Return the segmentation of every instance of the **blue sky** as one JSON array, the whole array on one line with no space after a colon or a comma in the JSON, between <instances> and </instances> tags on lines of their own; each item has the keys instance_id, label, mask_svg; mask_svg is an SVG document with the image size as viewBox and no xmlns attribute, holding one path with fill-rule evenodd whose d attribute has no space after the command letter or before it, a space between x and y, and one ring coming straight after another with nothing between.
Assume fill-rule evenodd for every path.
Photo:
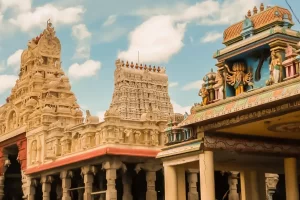
<instances>
[{"instance_id":1,"label":"blue sky","mask_svg":"<svg viewBox=\"0 0 300 200\"><path fill-rule=\"evenodd\" d=\"M187 0L183 1L173 0L129 0L125 1L117 0L60 0L54 1L38 0L0 0L0 105L4 103L16 78L19 67L21 51L26 48L28 40L36 36L45 28L47 19L51 19L62 45L62 53L63 69L70 78L72 85L72 90L75 94L82 108L91 110L92 114L102 116L104 112L109 106L112 97L113 87L113 75L115 67L114 62L118 57L136 62L139 50L140 56L140 62L153 65L166 67L169 78L169 92L175 111L180 112L189 111L189 107L194 103L202 100L197 96L200 85L201 78L217 63L212 57L215 51L223 47L222 40L222 31L232 23L242 20L247 11L262 2L266 5L278 5L288 8L284 0ZM289 0L295 11L299 14L300 0ZM300 30L298 22L293 17L295 25L293 29Z\"/></svg>"}]
</instances>

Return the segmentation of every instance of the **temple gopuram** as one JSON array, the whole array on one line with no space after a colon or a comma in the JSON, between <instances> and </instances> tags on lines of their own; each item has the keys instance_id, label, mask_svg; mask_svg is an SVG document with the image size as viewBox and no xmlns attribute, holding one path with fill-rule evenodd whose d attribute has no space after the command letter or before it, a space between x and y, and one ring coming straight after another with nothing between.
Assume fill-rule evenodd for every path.
<instances>
[{"instance_id":1,"label":"temple gopuram","mask_svg":"<svg viewBox=\"0 0 300 200\"><path fill-rule=\"evenodd\" d=\"M165 200L226 200L299 200L299 178L297 161L300 155L300 64L300 32L291 29L294 24L289 10L278 6L265 7L262 3L259 8L255 7L245 15L245 19L229 27L224 31L223 38L224 48L216 51L213 57L217 60L216 70L208 73L203 77L203 83L198 93L202 98L202 103L196 103L191 109L191 115L169 117L165 134L168 142L156 158L163 160L165 183Z\"/></svg>"},{"instance_id":2,"label":"temple gopuram","mask_svg":"<svg viewBox=\"0 0 300 200\"><path fill-rule=\"evenodd\" d=\"M22 52L19 77L8 98L7 103L0 108L0 148L1 152L0 173L0 199L11 200L27 199L32 200L54 200L58 199L67 200L85 200L98 199L103 200L164 199L164 182L162 170L162 163L156 159L156 155L164 145L166 140L164 133L168 118L174 115L168 92L168 78L165 72L165 68L124 62L119 60L115 61L114 90L111 105L105 114L104 121L100 122L98 117L92 115L87 109L85 119L71 88L70 83L61 66L61 45L49 20L43 33L28 42L28 48Z\"/></svg>"}]
</instances>

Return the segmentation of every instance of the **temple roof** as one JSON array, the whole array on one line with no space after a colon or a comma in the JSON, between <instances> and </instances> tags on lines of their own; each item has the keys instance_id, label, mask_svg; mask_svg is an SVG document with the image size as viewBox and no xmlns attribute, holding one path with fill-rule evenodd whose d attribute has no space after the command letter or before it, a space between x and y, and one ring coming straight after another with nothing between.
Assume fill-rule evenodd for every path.
<instances>
[{"instance_id":1,"label":"temple roof","mask_svg":"<svg viewBox=\"0 0 300 200\"><path fill-rule=\"evenodd\" d=\"M261 31L270 27L276 24L282 24L286 20L288 19L290 24L293 25L292 18L292 16L289 10L285 8L279 7L280 6L269 7L264 10L263 5L262 3L261 8L261 12L257 13L257 9L258 8L254 7L253 12L254 13L251 17L251 12L249 9L247 17L245 18L249 18L252 22L254 31L256 31L261 32L257 30L263 29ZM232 25L226 29L225 30L223 36L223 43L225 44L230 43L231 40L234 40L241 36L241 31L242 33L243 29L244 20Z\"/></svg>"}]
</instances>

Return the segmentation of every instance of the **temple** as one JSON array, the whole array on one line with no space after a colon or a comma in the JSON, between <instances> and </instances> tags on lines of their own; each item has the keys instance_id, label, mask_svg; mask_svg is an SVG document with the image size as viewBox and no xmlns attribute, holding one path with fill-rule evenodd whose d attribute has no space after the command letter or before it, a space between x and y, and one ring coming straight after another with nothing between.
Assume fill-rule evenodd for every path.
<instances>
[{"instance_id":1,"label":"temple","mask_svg":"<svg viewBox=\"0 0 300 200\"><path fill-rule=\"evenodd\" d=\"M79 106L75 95L71 90L71 85L61 66L61 44L50 21L42 33L28 42L28 48L22 52L19 77L4 105L0 107L0 200L24 199L29 200L93 200L226 200L299 200L298 166L297 161L300 155L300 100L300 32L292 29L293 24L291 12L284 8L276 6L265 8L262 3L259 8L255 7L245 15L245 19L227 28L224 32L223 43L225 47L217 51L213 57L217 60L216 69L209 72L203 77L203 83L198 93L202 99L202 103L195 103L190 113L180 114L174 113L168 92L168 78L165 68L119 60L115 60L114 89L111 102L102 122L88 110L84 111Z\"/></svg>"},{"instance_id":2,"label":"temple","mask_svg":"<svg viewBox=\"0 0 300 200\"><path fill-rule=\"evenodd\" d=\"M170 200L213 200L217 199L240 200L282 200L299 200L298 168L297 160L300 154L299 102L300 88L299 80L300 42L300 32L290 29L293 25L292 16L289 10L278 6L265 7L262 3L259 8L255 7L245 15L245 19L229 27L224 31L223 40L224 48L216 51L213 57L217 60L216 72L212 71L203 76L203 83L198 95L202 97L202 103L195 103L191 110L191 114L180 118L170 118L165 131L168 140L165 146L157 156L163 162L165 177L165 199Z\"/></svg>"}]
</instances>

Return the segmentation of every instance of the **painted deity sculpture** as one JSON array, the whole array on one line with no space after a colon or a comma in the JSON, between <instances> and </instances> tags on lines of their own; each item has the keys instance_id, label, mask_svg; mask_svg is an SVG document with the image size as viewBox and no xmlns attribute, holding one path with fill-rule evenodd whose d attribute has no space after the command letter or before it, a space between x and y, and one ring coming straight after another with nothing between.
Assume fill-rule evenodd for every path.
<instances>
[{"instance_id":1,"label":"painted deity sculpture","mask_svg":"<svg viewBox=\"0 0 300 200\"><path fill-rule=\"evenodd\" d=\"M223 77L220 73L219 71L216 75L216 80L215 78L216 85L215 83L213 87L215 91L215 99L217 100L224 99L224 81Z\"/></svg>"},{"instance_id":2,"label":"painted deity sculpture","mask_svg":"<svg viewBox=\"0 0 300 200\"><path fill-rule=\"evenodd\" d=\"M244 72L246 71L246 67L244 63L242 62L236 62L235 64L234 62L232 69L234 71L231 71L227 65L225 65L227 72L226 80L228 84L234 87L235 91L235 95L238 95L244 92L245 91L245 87L246 85L251 86L253 86L252 79L253 79L252 74L251 72Z\"/></svg>"},{"instance_id":3,"label":"painted deity sculpture","mask_svg":"<svg viewBox=\"0 0 300 200\"><path fill-rule=\"evenodd\" d=\"M209 101L209 93L204 84L203 84L201 89L200 90L198 95L202 97L202 105L207 105Z\"/></svg>"},{"instance_id":4,"label":"painted deity sculpture","mask_svg":"<svg viewBox=\"0 0 300 200\"><path fill-rule=\"evenodd\" d=\"M269 68L271 76L273 83L277 83L281 82L282 76L282 71L281 73L282 65L282 58L280 54L281 53L275 53L275 51L272 51L271 56L271 62L269 66Z\"/></svg>"}]
</instances>

